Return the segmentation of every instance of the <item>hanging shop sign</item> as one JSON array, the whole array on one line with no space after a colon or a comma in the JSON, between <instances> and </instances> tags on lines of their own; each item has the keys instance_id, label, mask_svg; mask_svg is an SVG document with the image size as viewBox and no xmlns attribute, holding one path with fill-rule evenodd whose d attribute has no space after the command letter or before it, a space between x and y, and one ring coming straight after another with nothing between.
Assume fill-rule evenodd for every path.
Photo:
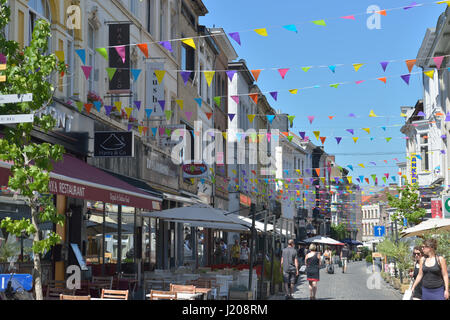
<instances>
[{"instance_id":1,"label":"hanging shop sign","mask_svg":"<svg viewBox=\"0 0 450 320\"><path fill-rule=\"evenodd\" d=\"M94 157L134 157L134 135L132 131L127 132L124 131L120 132L94 132Z\"/></svg>"},{"instance_id":2,"label":"hanging shop sign","mask_svg":"<svg viewBox=\"0 0 450 320\"><path fill-rule=\"evenodd\" d=\"M164 78L159 82L155 71L160 70L164 70L164 63L154 62L156 63L146 63L146 93L147 91L146 100L146 107L152 109L152 116L166 116L164 111L165 107L164 84Z\"/></svg>"},{"instance_id":3,"label":"hanging shop sign","mask_svg":"<svg viewBox=\"0 0 450 320\"><path fill-rule=\"evenodd\" d=\"M109 67L118 69L109 83L109 87L110 93L125 93L129 92L130 88L130 24L126 23L119 24L109 24ZM121 46L119 50L123 50L124 59L120 56L116 47Z\"/></svg>"},{"instance_id":4,"label":"hanging shop sign","mask_svg":"<svg viewBox=\"0 0 450 320\"><path fill-rule=\"evenodd\" d=\"M417 183L417 157L414 155L412 155L411 160L411 182L412 184Z\"/></svg>"},{"instance_id":5,"label":"hanging shop sign","mask_svg":"<svg viewBox=\"0 0 450 320\"><path fill-rule=\"evenodd\" d=\"M200 178L207 177L208 173L208 168L206 164L204 163L187 163L182 166L183 176L183 178Z\"/></svg>"}]
</instances>

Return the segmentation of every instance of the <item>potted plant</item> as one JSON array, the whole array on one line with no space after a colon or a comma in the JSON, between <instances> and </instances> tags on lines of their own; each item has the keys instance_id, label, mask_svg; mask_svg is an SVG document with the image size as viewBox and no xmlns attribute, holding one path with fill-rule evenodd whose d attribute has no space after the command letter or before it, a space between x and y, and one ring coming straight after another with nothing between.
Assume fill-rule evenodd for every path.
<instances>
[{"instance_id":1,"label":"potted plant","mask_svg":"<svg viewBox=\"0 0 450 320\"><path fill-rule=\"evenodd\" d=\"M373 259L371 255L367 255L365 259L366 261L366 266L368 267L372 267L373 265Z\"/></svg>"},{"instance_id":2,"label":"potted plant","mask_svg":"<svg viewBox=\"0 0 450 320\"><path fill-rule=\"evenodd\" d=\"M93 103L97 101L100 101L103 106L103 102L102 98L93 91L89 91L87 97L88 104L89 103Z\"/></svg>"}]
</instances>

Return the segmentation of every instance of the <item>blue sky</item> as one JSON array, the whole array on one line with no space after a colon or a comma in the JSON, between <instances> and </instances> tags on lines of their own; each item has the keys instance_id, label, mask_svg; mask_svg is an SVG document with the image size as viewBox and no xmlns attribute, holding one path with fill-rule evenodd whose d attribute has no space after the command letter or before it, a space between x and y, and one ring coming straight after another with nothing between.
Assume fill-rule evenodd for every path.
<instances>
[{"instance_id":1,"label":"blue sky","mask_svg":"<svg viewBox=\"0 0 450 320\"><path fill-rule=\"evenodd\" d=\"M349 173L355 181L358 176L369 177L373 185L372 174L376 174L381 185L384 173L398 177L395 158L405 161L405 142L400 131L404 118L400 117L400 106L414 106L423 93L421 73L411 75L409 87L399 76L409 73L404 60L415 59L427 29L435 27L440 14L445 10L446 6L427 1L415 1L426 5L406 10L387 10L387 16L381 16L381 29L370 30L366 24L370 15L365 13L369 6L377 5L382 9L400 8L409 5L413 1L361 0L337 1L333 0L311 1L285 0L281 1L255 0L203 0L210 13L200 19L200 23L209 27L222 27L227 33L240 32L241 46L232 40L240 59L245 59L250 69L291 68L283 81L277 70L262 70L257 83L262 92L278 91L278 101L274 101L268 93L266 95L273 108L295 116L293 132L305 131L314 144L322 145L314 136L313 131L320 131L320 136L326 136L325 149L329 154L335 154L337 163L343 167L353 165L354 170ZM268 36L264 38L251 30L259 28L267 28ZM321 87L301 90L295 95L288 93L289 89L312 87L316 85ZM397 60L388 65L385 73L381 67L380 61ZM282 26L296 24L298 33L286 30ZM328 26L318 26L309 21L324 19ZM326 65L344 64L333 73ZM343 82L353 82L333 89L328 85ZM354 69L352 63L364 63L357 73ZM346 20L339 17L355 14L355 20ZM378 80L369 80L388 76L386 85ZM305 73L300 67L316 66ZM378 118L369 117L370 109L374 111ZM338 146L335 137L344 138ZM308 116L315 116L313 123L309 123ZM367 80L359 85L353 83L360 80ZM422 71L414 66L412 73ZM369 134L360 128L371 128ZM356 145L351 137L359 137ZM352 136L346 129L355 129ZM356 118L348 117L350 113L356 114ZM363 163L365 168L358 167L358 163ZM393 137L386 143L386 137ZM331 121L327 116L335 116ZM373 160L377 165L369 164Z\"/></svg>"}]
</instances>

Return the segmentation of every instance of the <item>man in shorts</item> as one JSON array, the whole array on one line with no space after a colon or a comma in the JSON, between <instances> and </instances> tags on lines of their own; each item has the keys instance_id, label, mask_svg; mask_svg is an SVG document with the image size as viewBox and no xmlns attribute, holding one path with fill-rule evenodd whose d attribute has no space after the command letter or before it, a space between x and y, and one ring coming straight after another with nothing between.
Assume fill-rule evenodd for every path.
<instances>
[{"instance_id":1,"label":"man in shorts","mask_svg":"<svg viewBox=\"0 0 450 320\"><path fill-rule=\"evenodd\" d=\"M295 284L297 279L298 274L298 268L297 251L294 247L294 240L292 239L288 241L288 246L282 252L281 262L281 266L283 273L283 277L284 285L286 300L293 298L292 294L293 294Z\"/></svg>"},{"instance_id":2,"label":"man in shorts","mask_svg":"<svg viewBox=\"0 0 450 320\"><path fill-rule=\"evenodd\" d=\"M347 267L348 259L350 251L348 248L348 245L345 245L343 249L342 249L340 254L340 258L342 262L342 273L345 273L347 271Z\"/></svg>"}]
</instances>

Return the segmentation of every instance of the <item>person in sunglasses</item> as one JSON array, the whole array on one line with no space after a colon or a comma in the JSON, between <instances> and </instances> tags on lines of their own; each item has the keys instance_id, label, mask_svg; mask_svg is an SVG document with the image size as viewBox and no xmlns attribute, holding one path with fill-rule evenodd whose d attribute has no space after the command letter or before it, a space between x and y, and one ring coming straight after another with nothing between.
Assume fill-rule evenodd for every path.
<instances>
[{"instance_id":1,"label":"person in sunglasses","mask_svg":"<svg viewBox=\"0 0 450 320\"><path fill-rule=\"evenodd\" d=\"M415 281L419 273L420 267L420 261L423 255L422 248L423 247L417 246L413 248L414 269L410 269L410 277ZM422 281L420 281L416 287L412 295L412 299L415 300L421 300L422 298Z\"/></svg>"},{"instance_id":2,"label":"person in sunglasses","mask_svg":"<svg viewBox=\"0 0 450 320\"><path fill-rule=\"evenodd\" d=\"M447 300L449 297L449 289L448 285L449 281L448 276L446 260L441 256L436 256L437 246L437 241L434 239L426 239L423 244L423 252L424 256L420 262L420 270L412 288L413 293L419 283L422 281L422 300Z\"/></svg>"}]
</instances>

